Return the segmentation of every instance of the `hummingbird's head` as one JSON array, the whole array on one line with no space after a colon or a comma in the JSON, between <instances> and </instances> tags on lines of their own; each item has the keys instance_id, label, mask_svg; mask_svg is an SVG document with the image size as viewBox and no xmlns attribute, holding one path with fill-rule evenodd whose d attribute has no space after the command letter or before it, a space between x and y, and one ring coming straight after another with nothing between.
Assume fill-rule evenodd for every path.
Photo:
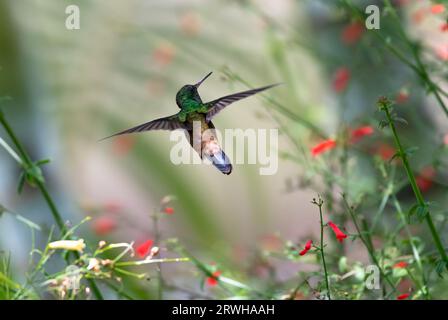
<instances>
[{"instance_id":1,"label":"hummingbird's head","mask_svg":"<svg viewBox=\"0 0 448 320\"><path fill-rule=\"evenodd\" d=\"M176 101L177 105L181 108L182 104L183 101L188 100L195 100L202 103L202 101L198 92L198 87L213 73L211 72L210 72L201 80L197 83L193 85L186 85L181 88L178 92L176 96Z\"/></svg>"}]
</instances>

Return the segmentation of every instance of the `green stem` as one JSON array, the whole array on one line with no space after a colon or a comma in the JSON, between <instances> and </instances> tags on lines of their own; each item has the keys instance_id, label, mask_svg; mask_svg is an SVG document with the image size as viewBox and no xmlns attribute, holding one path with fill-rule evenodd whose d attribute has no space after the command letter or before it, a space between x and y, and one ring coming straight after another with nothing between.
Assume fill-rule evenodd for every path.
<instances>
[{"instance_id":1,"label":"green stem","mask_svg":"<svg viewBox=\"0 0 448 320\"><path fill-rule=\"evenodd\" d=\"M405 231L409 239L413 254L418 267L421 274L422 282L421 289L427 300L428 300L432 299L428 291L427 279L426 278L418 249L416 247L412 238L412 234L407 224L406 218L402 210L401 206L396 197L394 193L391 197L395 207L401 219L404 226Z\"/></svg>"},{"instance_id":2,"label":"green stem","mask_svg":"<svg viewBox=\"0 0 448 320\"><path fill-rule=\"evenodd\" d=\"M387 99L383 99L379 101L381 109L385 112L391 131L392 131L395 143L398 149L398 153L401 158L406 172L417 202L419 206L424 208L426 212L425 219L428 226L437 249L439 253L441 258L445 263L448 269L448 258L443 245L440 237L435 227L432 219L431 214L420 190L418 186L414 175L411 169L407 155L404 149L398 136L397 131L395 126L389 109L390 103Z\"/></svg>"},{"instance_id":3,"label":"green stem","mask_svg":"<svg viewBox=\"0 0 448 320\"><path fill-rule=\"evenodd\" d=\"M0 110L0 122L9 136L13 143L17 149L21 158L21 161L25 169L31 168L35 165L28 154L4 116L4 115ZM36 179L36 184L39 190L43 196L52 214L52 215L62 234L66 234L67 229L61 216L57 208L44 183ZM91 287L93 292L98 299L102 300L103 297L99 289L93 279L87 279ZM77 252L77 258L79 258L79 254Z\"/></svg>"},{"instance_id":4,"label":"green stem","mask_svg":"<svg viewBox=\"0 0 448 320\"><path fill-rule=\"evenodd\" d=\"M371 260L377 267L381 275L387 282L389 284L393 291L396 291L395 285L390 278L386 275L381 267L377 258L376 257L373 245L370 236L366 235L365 237L360 227L354 212L351 206L349 205L345 195L342 195L343 200L346 207L351 217L356 230L361 240L365 246L367 250Z\"/></svg>"},{"instance_id":5,"label":"green stem","mask_svg":"<svg viewBox=\"0 0 448 320\"><path fill-rule=\"evenodd\" d=\"M162 273L162 267L161 263L157 263L157 267L158 289L158 299L161 300L163 299L164 283L164 281ZM152 217L153 221L153 229L155 240L154 238L154 243L155 245L160 247L160 233L158 223L159 217L159 213L155 212Z\"/></svg>"},{"instance_id":6,"label":"green stem","mask_svg":"<svg viewBox=\"0 0 448 320\"><path fill-rule=\"evenodd\" d=\"M320 198L317 204L319 208L320 220L320 251L324 270L325 282L329 301L331 299L330 289L328 277L327 267L325 259L324 246L324 226L322 210L323 201Z\"/></svg>"}]
</instances>

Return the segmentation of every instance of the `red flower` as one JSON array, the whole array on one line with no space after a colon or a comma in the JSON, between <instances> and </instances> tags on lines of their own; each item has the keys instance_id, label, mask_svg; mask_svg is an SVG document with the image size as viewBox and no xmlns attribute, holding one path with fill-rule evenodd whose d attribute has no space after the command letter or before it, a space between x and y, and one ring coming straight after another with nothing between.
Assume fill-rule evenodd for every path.
<instances>
[{"instance_id":1,"label":"red flower","mask_svg":"<svg viewBox=\"0 0 448 320\"><path fill-rule=\"evenodd\" d=\"M431 13L435 14L439 14L444 12L445 10L445 6L442 4L435 4L431 6Z\"/></svg>"},{"instance_id":2,"label":"red flower","mask_svg":"<svg viewBox=\"0 0 448 320\"><path fill-rule=\"evenodd\" d=\"M135 137L131 135L124 135L126 136L121 136L114 139L113 142L113 151L118 155L122 155L126 154L131 150L135 143Z\"/></svg>"},{"instance_id":3,"label":"red flower","mask_svg":"<svg viewBox=\"0 0 448 320\"><path fill-rule=\"evenodd\" d=\"M416 178L416 181L418 186L422 192L426 192L427 191L432 187L433 183L433 179L436 173L435 172L434 168L429 166L430 167L426 167L422 170L421 171Z\"/></svg>"},{"instance_id":4,"label":"red flower","mask_svg":"<svg viewBox=\"0 0 448 320\"><path fill-rule=\"evenodd\" d=\"M220 276L222 272L218 270L212 273L212 276L208 277L206 281L209 286L213 286L217 285L219 277Z\"/></svg>"},{"instance_id":5,"label":"red flower","mask_svg":"<svg viewBox=\"0 0 448 320\"><path fill-rule=\"evenodd\" d=\"M328 139L320 143L311 149L311 152L312 156L316 156L329 150L333 149L336 145L336 141L332 139Z\"/></svg>"},{"instance_id":6,"label":"red flower","mask_svg":"<svg viewBox=\"0 0 448 320\"><path fill-rule=\"evenodd\" d=\"M411 295L408 293L404 293L406 294L402 294L397 297L397 300L402 300L406 299Z\"/></svg>"},{"instance_id":7,"label":"red flower","mask_svg":"<svg viewBox=\"0 0 448 320\"><path fill-rule=\"evenodd\" d=\"M351 131L351 138L352 142L356 142L362 137L370 135L374 133L374 129L370 126L362 126L364 127L360 127Z\"/></svg>"},{"instance_id":8,"label":"red flower","mask_svg":"<svg viewBox=\"0 0 448 320\"><path fill-rule=\"evenodd\" d=\"M407 90L403 89L401 90L400 90L395 99L395 101L397 104L401 104L405 103L408 99L409 98L409 94Z\"/></svg>"},{"instance_id":9,"label":"red flower","mask_svg":"<svg viewBox=\"0 0 448 320\"><path fill-rule=\"evenodd\" d=\"M394 264L392 268L397 269L406 268L408 265L408 263L404 261L400 261L402 262L399 262L395 264Z\"/></svg>"},{"instance_id":10,"label":"red flower","mask_svg":"<svg viewBox=\"0 0 448 320\"><path fill-rule=\"evenodd\" d=\"M158 45L154 50L152 55L155 62L159 65L163 67L169 65L173 60L175 56L176 51L174 46L170 43L166 42L163 42Z\"/></svg>"},{"instance_id":11,"label":"red flower","mask_svg":"<svg viewBox=\"0 0 448 320\"><path fill-rule=\"evenodd\" d=\"M345 67L340 67L342 68L337 69L333 76L333 89L337 92L339 93L345 90L349 82L351 75L350 71L349 69Z\"/></svg>"},{"instance_id":12,"label":"red flower","mask_svg":"<svg viewBox=\"0 0 448 320\"><path fill-rule=\"evenodd\" d=\"M345 238L347 238L347 235L342 232L337 225L336 226L333 222L329 221L328 224L332 229L335 234L338 241L342 243Z\"/></svg>"},{"instance_id":13,"label":"red flower","mask_svg":"<svg viewBox=\"0 0 448 320\"><path fill-rule=\"evenodd\" d=\"M443 32L444 32L448 31L448 23L444 22L446 23L444 23L440 26L440 30Z\"/></svg>"},{"instance_id":14,"label":"red flower","mask_svg":"<svg viewBox=\"0 0 448 320\"><path fill-rule=\"evenodd\" d=\"M444 144L448 146L448 135L447 133L444 137Z\"/></svg>"},{"instance_id":15,"label":"red flower","mask_svg":"<svg viewBox=\"0 0 448 320\"><path fill-rule=\"evenodd\" d=\"M174 208L170 207L165 207L163 211L167 214L170 215L174 213Z\"/></svg>"},{"instance_id":16,"label":"red flower","mask_svg":"<svg viewBox=\"0 0 448 320\"><path fill-rule=\"evenodd\" d=\"M151 248L153 244L153 240L148 240L137 246L136 251L139 257L143 258L149 253Z\"/></svg>"},{"instance_id":17,"label":"red flower","mask_svg":"<svg viewBox=\"0 0 448 320\"><path fill-rule=\"evenodd\" d=\"M304 249L299 253L301 256L305 255L311 248L313 242L312 240L308 240L306 244L305 245Z\"/></svg>"},{"instance_id":18,"label":"red flower","mask_svg":"<svg viewBox=\"0 0 448 320\"><path fill-rule=\"evenodd\" d=\"M417 10L412 14L412 19L415 24L419 24L423 21L427 14L427 12L426 8L421 8Z\"/></svg>"},{"instance_id":19,"label":"red flower","mask_svg":"<svg viewBox=\"0 0 448 320\"><path fill-rule=\"evenodd\" d=\"M357 21L348 25L343 29L341 37L344 43L349 45L357 42L362 36L365 30L364 28L364 24L359 21Z\"/></svg>"},{"instance_id":20,"label":"red flower","mask_svg":"<svg viewBox=\"0 0 448 320\"><path fill-rule=\"evenodd\" d=\"M381 157L384 161L389 161L396 152L395 149L391 146L387 144L381 144L378 148L377 152Z\"/></svg>"},{"instance_id":21,"label":"red flower","mask_svg":"<svg viewBox=\"0 0 448 320\"><path fill-rule=\"evenodd\" d=\"M98 218L94 220L92 227L94 231L97 235L103 235L107 234L111 232L116 228L116 224L115 220L111 219L110 217L104 216Z\"/></svg>"},{"instance_id":22,"label":"red flower","mask_svg":"<svg viewBox=\"0 0 448 320\"><path fill-rule=\"evenodd\" d=\"M448 46L442 44L435 47L435 53L439 59L444 60L442 61L447 61L448 59Z\"/></svg>"}]
</instances>

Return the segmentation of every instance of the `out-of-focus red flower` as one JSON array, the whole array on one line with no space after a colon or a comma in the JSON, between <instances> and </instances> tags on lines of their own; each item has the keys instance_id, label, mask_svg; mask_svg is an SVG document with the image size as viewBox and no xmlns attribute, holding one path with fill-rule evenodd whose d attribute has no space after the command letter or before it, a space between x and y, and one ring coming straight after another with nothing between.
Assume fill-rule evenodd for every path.
<instances>
[{"instance_id":1,"label":"out-of-focus red flower","mask_svg":"<svg viewBox=\"0 0 448 320\"><path fill-rule=\"evenodd\" d=\"M447 61L448 59L448 46L446 45L440 45L435 48L435 53L437 57L443 61Z\"/></svg>"},{"instance_id":2,"label":"out-of-focus red flower","mask_svg":"<svg viewBox=\"0 0 448 320\"><path fill-rule=\"evenodd\" d=\"M119 202L112 200L105 202L104 205L104 210L109 213L113 213L114 214L119 212L122 210L122 206Z\"/></svg>"},{"instance_id":3,"label":"out-of-focus red flower","mask_svg":"<svg viewBox=\"0 0 448 320\"><path fill-rule=\"evenodd\" d=\"M445 22L441 24L440 29L443 33L444 32L448 31L448 23Z\"/></svg>"},{"instance_id":4,"label":"out-of-focus red flower","mask_svg":"<svg viewBox=\"0 0 448 320\"><path fill-rule=\"evenodd\" d=\"M336 141L332 139L328 139L320 143L312 148L311 151L312 156L316 156L329 150L333 149L336 145Z\"/></svg>"},{"instance_id":5,"label":"out-of-focus red flower","mask_svg":"<svg viewBox=\"0 0 448 320\"><path fill-rule=\"evenodd\" d=\"M346 26L343 30L341 36L343 42L348 45L356 43L362 36L365 30L364 25L364 24L359 21L356 21Z\"/></svg>"},{"instance_id":6,"label":"out-of-focus red flower","mask_svg":"<svg viewBox=\"0 0 448 320\"><path fill-rule=\"evenodd\" d=\"M342 243L345 238L347 238L347 235L342 232L337 225L330 221L329 220L328 224L331 228L335 234L338 241Z\"/></svg>"},{"instance_id":7,"label":"out-of-focus red flower","mask_svg":"<svg viewBox=\"0 0 448 320\"><path fill-rule=\"evenodd\" d=\"M336 70L333 76L333 80L332 84L335 91L339 93L345 90L347 87L351 77L351 73L349 69L346 67L340 67L340 68Z\"/></svg>"},{"instance_id":8,"label":"out-of-focus red flower","mask_svg":"<svg viewBox=\"0 0 448 320\"><path fill-rule=\"evenodd\" d=\"M175 50L174 46L170 43L165 42L160 44L154 49L153 54L153 58L157 64L158 64L163 67L169 65L172 61L175 55Z\"/></svg>"},{"instance_id":9,"label":"out-of-focus red flower","mask_svg":"<svg viewBox=\"0 0 448 320\"><path fill-rule=\"evenodd\" d=\"M432 12L430 13L436 14L440 14L444 12L445 10L445 6L442 4L434 4L433 6L432 4L430 11Z\"/></svg>"},{"instance_id":10,"label":"out-of-focus red flower","mask_svg":"<svg viewBox=\"0 0 448 320\"><path fill-rule=\"evenodd\" d=\"M394 264L392 268L397 269L406 268L408 265L408 263L404 261L400 261L402 262L399 262L395 264Z\"/></svg>"},{"instance_id":11,"label":"out-of-focus red flower","mask_svg":"<svg viewBox=\"0 0 448 320\"><path fill-rule=\"evenodd\" d=\"M311 248L313 242L312 240L308 240L305 245L304 249L299 253L301 257L302 256L305 255Z\"/></svg>"},{"instance_id":12,"label":"out-of-focus red flower","mask_svg":"<svg viewBox=\"0 0 448 320\"><path fill-rule=\"evenodd\" d=\"M371 135L375 132L374 131L373 127L369 126L362 126L351 131L351 140L352 142L356 142L360 140L361 138L365 136Z\"/></svg>"},{"instance_id":13,"label":"out-of-focus red flower","mask_svg":"<svg viewBox=\"0 0 448 320\"><path fill-rule=\"evenodd\" d=\"M448 146L448 134L445 134L444 139L444 144Z\"/></svg>"},{"instance_id":14,"label":"out-of-focus red flower","mask_svg":"<svg viewBox=\"0 0 448 320\"><path fill-rule=\"evenodd\" d=\"M425 8L420 8L413 13L411 17L413 22L416 24L420 24L426 16L427 14L427 9Z\"/></svg>"},{"instance_id":15,"label":"out-of-focus red flower","mask_svg":"<svg viewBox=\"0 0 448 320\"><path fill-rule=\"evenodd\" d=\"M127 154L130 150L131 150L135 143L135 137L131 135L125 135L117 137L113 140L113 150L116 154L121 155Z\"/></svg>"},{"instance_id":16,"label":"out-of-focus red flower","mask_svg":"<svg viewBox=\"0 0 448 320\"><path fill-rule=\"evenodd\" d=\"M377 152L384 161L389 161L396 152L395 150L392 146L383 143L384 144L380 144L377 150Z\"/></svg>"},{"instance_id":17,"label":"out-of-focus red flower","mask_svg":"<svg viewBox=\"0 0 448 320\"><path fill-rule=\"evenodd\" d=\"M136 250L138 256L142 258L143 258L149 253L151 248L153 244L153 240L148 240L138 245L135 250Z\"/></svg>"},{"instance_id":18,"label":"out-of-focus red flower","mask_svg":"<svg viewBox=\"0 0 448 320\"><path fill-rule=\"evenodd\" d=\"M213 271L212 276L208 277L206 281L209 286L216 286L218 283L219 276L220 276L222 272L218 270L214 272Z\"/></svg>"},{"instance_id":19,"label":"out-of-focus red flower","mask_svg":"<svg viewBox=\"0 0 448 320\"><path fill-rule=\"evenodd\" d=\"M163 211L167 214L170 215L174 213L174 208L170 207L165 207Z\"/></svg>"},{"instance_id":20,"label":"out-of-focus red flower","mask_svg":"<svg viewBox=\"0 0 448 320\"><path fill-rule=\"evenodd\" d=\"M433 167L429 166L421 170L421 172L417 175L416 180L416 182L421 191L424 192L428 191L432 186L433 184L433 179L436 173Z\"/></svg>"},{"instance_id":21,"label":"out-of-focus red flower","mask_svg":"<svg viewBox=\"0 0 448 320\"><path fill-rule=\"evenodd\" d=\"M406 102L409 98L409 92L405 89L401 89L396 96L395 101L398 104L402 104Z\"/></svg>"},{"instance_id":22,"label":"out-of-focus red flower","mask_svg":"<svg viewBox=\"0 0 448 320\"><path fill-rule=\"evenodd\" d=\"M402 300L407 299L410 295L409 293L405 293L403 294L402 294L398 296L397 295L397 300Z\"/></svg>"},{"instance_id":23,"label":"out-of-focus red flower","mask_svg":"<svg viewBox=\"0 0 448 320\"><path fill-rule=\"evenodd\" d=\"M190 11L183 13L180 19L180 27L181 29L186 35L191 36L195 36L200 32L201 26L201 21L199 17L196 13Z\"/></svg>"},{"instance_id":24,"label":"out-of-focus red flower","mask_svg":"<svg viewBox=\"0 0 448 320\"><path fill-rule=\"evenodd\" d=\"M105 235L111 232L116 228L116 224L115 220L111 218L106 216L102 216L94 220L92 226L94 232L98 235Z\"/></svg>"}]
</instances>

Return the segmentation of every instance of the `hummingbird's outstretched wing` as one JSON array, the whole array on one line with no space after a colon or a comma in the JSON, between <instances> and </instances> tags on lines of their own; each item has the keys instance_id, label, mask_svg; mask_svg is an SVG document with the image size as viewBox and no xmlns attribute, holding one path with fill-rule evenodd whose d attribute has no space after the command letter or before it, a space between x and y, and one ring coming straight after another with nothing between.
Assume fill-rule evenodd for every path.
<instances>
[{"instance_id":1,"label":"hummingbird's outstretched wing","mask_svg":"<svg viewBox=\"0 0 448 320\"><path fill-rule=\"evenodd\" d=\"M266 86L237 93L225 96L209 102L206 104L209 105L209 109L206 114L206 120L209 121L217 114L226 107L234 102L271 88L276 86L280 84L275 84Z\"/></svg>"},{"instance_id":2,"label":"hummingbird's outstretched wing","mask_svg":"<svg viewBox=\"0 0 448 320\"><path fill-rule=\"evenodd\" d=\"M153 120L126 130L119 132L115 134L102 139L103 140L116 136L126 134L135 133L153 130L170 130L170 131L178 129L184 129L189 130L187 124L181 122L176 115L166 117Z\"/></svg>"}]
</instances>

